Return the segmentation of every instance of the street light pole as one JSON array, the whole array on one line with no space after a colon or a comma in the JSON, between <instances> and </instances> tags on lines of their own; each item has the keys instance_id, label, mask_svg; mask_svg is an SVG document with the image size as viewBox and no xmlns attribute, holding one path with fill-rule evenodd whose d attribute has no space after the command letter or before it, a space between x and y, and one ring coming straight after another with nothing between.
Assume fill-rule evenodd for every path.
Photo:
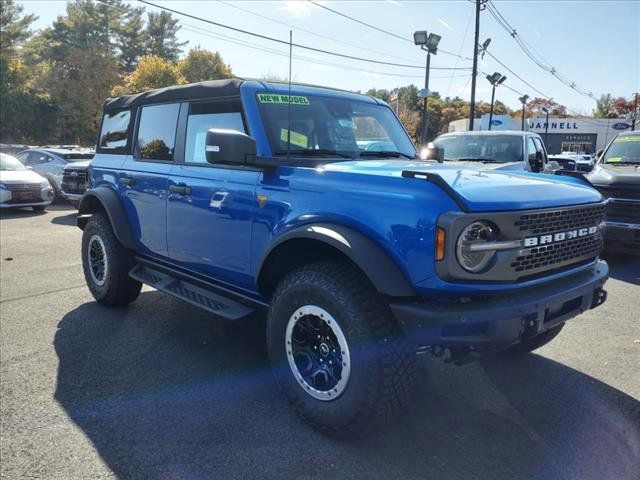
<instances>
[{"instance_id":1,"label":"street light pole","mask_svg":"<svg viewBox=\"0 0 640 480\"><path fill-rule=\"evenodd\" d=\"M426 63L425 78L425 95L423 105L422 117L423 121L421 136L421 145L424 145L427 136L428 122L428 108L429 86L430 60L431 52L427 51Z\"/></svg>"},{"instance_id":2,"label":"street light pole","mask_svg":"<svg viewBox=\"0 0 640 480\"><path fill-rule=\"evenodd\" d=\"M437 54L437 48L442 36L433 33L429 34L427 31L416 31L414 34L414 41L415 45L419 45L421 49L427 52L425 75L425 87L421 95L424 100L422 108L422 126L420 138L421 146L425 143L428 125L428 108L429 84L430 62L430 54Z\"/></svg>"},{"instance_id":3,"label":"street light pole","mask_svg":"<svg viewBox=\"0 0 640 480\"><path fill-rule=\"evenodd\" d=\"M495 93L495 89L496 87L494 83L492 86L492 93L490 109L489 125L488 130L492 130L493 114L494 105Z\"/></svg>"},{"instance_id":4,"label":"street light pole","mask_svg":"<svg viewBox=\"0 0 640 480\"><path fill-rule=\"evenodd\" d=\"M542 107L543 112L547 113L546 114L545 127L545 134L544 138L545 146L548 150L548 145L547 140L548 136L549 120L549 109L546 107Z\"/></svg>"},{"instance_id":5,"label":"street light pole","mask_svg":"<svg viewBox=\"0 0 640 480\"><path fill-rule=\"evenodd\" d=\"M525 106L527 101L529 97L528 95L524 95L521 97L519 97L520 102L521 100L522 106L522 111L521 130L524 131L525 129Z\"/></svg>"},{"instance_id":6,"label":"street light pole","mask_svg":"<svg viewBox=\"0 0 640 480\"><path fill-rule=\"evenodd\" d=\"M489 125L488 130L492 130L493 114L495 95L495 91L496 87L503 83L507 77L498 72L493 73L495 74L485 76L492 85L492 93L490 110Z\"/></svg>"}]
</instances>

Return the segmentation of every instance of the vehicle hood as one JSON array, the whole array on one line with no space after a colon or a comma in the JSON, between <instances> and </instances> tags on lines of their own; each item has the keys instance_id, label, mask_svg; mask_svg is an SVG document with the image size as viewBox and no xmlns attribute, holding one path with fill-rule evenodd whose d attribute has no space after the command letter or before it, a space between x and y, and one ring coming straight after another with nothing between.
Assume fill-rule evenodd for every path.
<instances>
[{"instance_id":1,"label":"vehicle hood","mask_svg":"<svg viewBox=\"0 0 640 480\"><path fill-rule=\"evenodd\" d=\"M575 179L568 179L545 174L535 174L523 171L513 172L501 170L481 170L431 163L398 160L362 161L339 162L327 165L322 168L327 171L337 171L369 175L377 175L401 178L407 182L428 181L424 179L402 178L403 171L409 171L436 174L445 190L452 190L466 206L469 211L493 211L544 208L598 202L602 200L602 196L594 189L585 184L576 183Z\"/></svg>"},{"instance_id":2,"label":"vehicle hood","mask_svg":"<svg viewBox=\"0 0 640 480\"><path fill-rule=\"evenodd\" d=\"M0 182L7 184L26 183L39 183L45 180L42 176L35 172L31 170L26 170L14 171L4 170L0 172Z\"/></svg>"},{"instance_id":3,"label":"vehicle hood","mask_svg":"<svg viewBox=\"0 0 640 480\"><path fill-rule=\"evenodd\" d=\"M84 170L88 168L91 162L91 160L87 160L85 161L81 161L68 163L64 168L64 170Z\"/></svg>"},{"instance_id":4,"label":"vehicle hood","mask_svg":"<svg viewBox=\"0 0 640 480\"><path fill-rule=\"evenodd\" d=\"M617 184L634 184L640 186L640 165L635 166L631 165L623 165L617 166L605 164L597 164L592 171L587 175L587 179L593 184L603 186Z\"/></svg>"}]
</instances>

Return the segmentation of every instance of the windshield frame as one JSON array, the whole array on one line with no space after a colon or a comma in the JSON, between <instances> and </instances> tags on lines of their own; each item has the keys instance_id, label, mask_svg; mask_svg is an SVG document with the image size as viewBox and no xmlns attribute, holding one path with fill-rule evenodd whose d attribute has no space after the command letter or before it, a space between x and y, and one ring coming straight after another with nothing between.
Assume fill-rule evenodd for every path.
<instances>
[{"instance_id":1,"label":"windshield frame","mask_svg":"<svg viewBox=\"0 0 640 480\"><path fill-rule=\"evenodd\" d=\"M606 160L613 148L622 143L637 143L640 150L640 135L629 132L625 132L615 137L609 144L606 149L602 154L599 161L602 165L608 165L612 166L621 165L636 165L640 166L640 155L638 156L638 160L634 160L614 161L614 162ZM626 137L634 138L634 140L620 140ZM611 158L622 158L620 157L608 157Z\"/></svg>"},{"instance_id":2,"label":"windshield frame","mask_svg":"<svg viewBox=\"0 0 640 480\"><path fill-rule=\"evenodd\" d=\"M291 126L296 123L295 109L307 108L309 101L336 102L343 102L351 107L347 111L353 113L352 105L356 104L366 110L378 110L384 118L386 125L394 128L393 132L388 131L378 117L372 116L384 131L385 139L356 140L361 143L367 142L385 144L392 148L377 150L369 150L362 148L353 149L329 148L316 144L316 148L303 147L292 142L288 144L291 151L305 149L303 154L291 153L292 156L299 156L308 159L317 157L322 163L341 162L359 159L365 160L380 159L396 159L417 158L417 150L411 138L402 123L391 108L384 103L337 95L328 95L324 92L300 92L293 90L290 98L296 100L291 102ZM260 101L260 95L288 97L288 93L260 90L256 90L253 95L259 117L264 129L266 141L272 157L280 158L287 156L287 142L276 136L277 128L272 126L272 122L282 123L282 119L269 113L268 107L276 102ZM288 131L286 127L280 128L282 136ZM353 122L355 115L351 115L347 121ZM367 152L367 156L359 157L363 152ZM341 118L334 115L335 119L340 122ZM278 102L283 105L287 105L285 97L285 102ZM302 141L309 141L306 135ZM300 103L300 99L304 100L308 103ZM398 155L389 155L399 151ZM293 127L291 133L296 133ZM313 154L317 149L318 155ZM392 137L396 135L396 142ZM381 155L374 155L377 151ZM311 134L316 133L313 129Z\"/></svg>"}]
</instances>

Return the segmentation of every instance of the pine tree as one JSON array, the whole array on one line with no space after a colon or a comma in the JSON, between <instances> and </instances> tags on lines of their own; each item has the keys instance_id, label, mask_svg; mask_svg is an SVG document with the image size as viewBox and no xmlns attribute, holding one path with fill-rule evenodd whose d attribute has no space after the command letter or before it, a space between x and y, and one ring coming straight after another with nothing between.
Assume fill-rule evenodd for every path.
<instances>
[{"instance_id":1,"label":"pine tree","mask_svg":"<svg viewBox=\"0 0 640 480\"><path fill-rule=\"evenodd\" d=\"M177 62L183 47L189 42L179 42L177 38L177 33L181 28L178 24L178 20L173 18L170 13L163 11L159 13L149 12L146 33L147 54L159 57L170 62Z\"/></svg>"}]
</instances>

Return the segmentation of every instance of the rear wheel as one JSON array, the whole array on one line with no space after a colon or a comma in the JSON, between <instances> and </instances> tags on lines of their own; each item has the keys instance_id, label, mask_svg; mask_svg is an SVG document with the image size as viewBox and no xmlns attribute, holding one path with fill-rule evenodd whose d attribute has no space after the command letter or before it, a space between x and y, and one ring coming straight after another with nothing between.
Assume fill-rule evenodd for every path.
<instances>
[{"instance_id":1,"label":"rear wheel","mask_svg":"<svg viewBox=\"0 0 640 480\"><path fill-rule=\"evenodd\" d=\"M84 275L89 289L97 302L107 306L124 306L137 298L141 289L141 283L132 279L128 274L135 264L132 254L120 244L114 234L109 221L103 213L95 213L88 221L83 231L82 248L82 256Z\"/></svg>"},{"instance_id":2,"label":"rear wheel","mask_svg":"<svg viewBox=\"0 0 640 480\"><path fill-rule=\"evenodd\" d=\"M503 351L504 354L515 355L525 354L533 351L551 342L561 331L565 324L563 323L559 325L541 333L529 339L525 339Z\"/></svg>"},{"instance_id":3,"label":"rear wheel","mask_svg":"<svg viewBox=\"0 0 640 480\"><path fill-rule=\"evenodd\" d=\"M349 264L337 262L323 262L304 267L291 273L282 280L274 296L268 319L267 338L269 354L276 379L284 394L303 418L315 426L339 435L347 435L361 430L387 418L409 397L412 377L416 367L415 353L405 340L386 304L361 271Z\"/></svg>"}]
</instances>

